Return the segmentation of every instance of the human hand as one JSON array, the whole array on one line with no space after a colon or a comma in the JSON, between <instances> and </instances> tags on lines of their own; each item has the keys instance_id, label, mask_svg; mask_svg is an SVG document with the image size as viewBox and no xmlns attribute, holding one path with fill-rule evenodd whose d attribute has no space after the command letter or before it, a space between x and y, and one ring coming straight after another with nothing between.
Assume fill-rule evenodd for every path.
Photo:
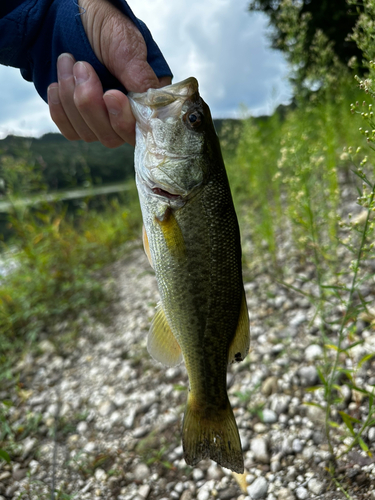
<instances>
[{"instance_id":1,"label":"human hand","mask_svg":"<svg viewBox=\"0 0 375 500\"><path fill-rule=\"evenodd\" d=\"M135 120L132 114L128 98L119 90L109 90L103 95L102 85L93 67L87 62L76 62L72 54L61 54L57 62L58 82L52 83L48 89L48 102L52 119L66 138L70 140L82 139L86 142L99 141L107 147L112 148L117 147L125 142L135 145ZM143 92L150 88L158 88L171 83L171 77L158 78L147 61L147 48L143 37L131 20L105 0L79 0L80 7L85 10L81 17L85 31L96 57L124 86L128 91Z\"/></svg>"}]
</instances>

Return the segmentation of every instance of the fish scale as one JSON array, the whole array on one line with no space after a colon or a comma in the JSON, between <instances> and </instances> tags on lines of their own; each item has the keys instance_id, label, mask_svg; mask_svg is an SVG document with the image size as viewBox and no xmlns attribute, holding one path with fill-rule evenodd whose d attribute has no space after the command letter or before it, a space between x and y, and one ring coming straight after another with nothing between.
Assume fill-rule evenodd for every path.
<instances>
[{"instance_id":1,"label":"fish scale","mask_svg":"<svg viewBox=\"0 0 375 500\"><path fill-rule=\"evenodd\" d=\"M249 346L249 321L242 279L240 234L219 143L208 107L199 95L197 82L193 77L182 82L159 89L152 89L142 94L129 94L130 103L137 122L135 162L136 177L145 231L144 239L146 252L154 269L161 298L148 336L148 348L151 355L168 366L174 366L184 359L189 377L189 391L182 432L185 461L194 466L203 458L210 458L238 473L243 473L243 459L238 431L226 389L227 363L241 360L246 356Z\"/></svg>"}]
</instances>

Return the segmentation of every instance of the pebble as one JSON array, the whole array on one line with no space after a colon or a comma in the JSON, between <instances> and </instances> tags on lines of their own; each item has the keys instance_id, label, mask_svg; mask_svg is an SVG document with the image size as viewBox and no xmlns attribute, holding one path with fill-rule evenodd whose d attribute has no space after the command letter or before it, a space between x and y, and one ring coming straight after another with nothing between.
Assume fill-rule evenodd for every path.
<instances>
[{"instance_id":1,"label":"pebble","mask_svg":"<svg viewBox=\"0 0 375 500\"><path fill-rule=\"evenodd\" d=\"M308 483L308 490L314 494L316 495L320 495L323 491L325 486L324 487L324 483L320 481L315 478L312 478Z\"/></svg>"},{"instance_id":2,"label":"pebble","mask_svg":"<svg viewBox=\"0 0 375 500\"><path fill-rule=\"evenodd\" d=\"M278 492L277 500L295 500L295 496L291 491L290 489L286 488L280 488L280 490Z\"/></svg>"},{"instance_id":3,"label":"pebble","mask_svg":"<svg viewBox=\"0 0 375 500\"><path fill-rule=\"evenodd\" d=\"M140 463L135 466L133 470L134 480L137 482L141 482L145 479L148 479L150 475L150 471L149 467L145 464L144 463Z\"/></svg>"},{"instance_id":4,"label":"pebble","mask_svg":"<svg viewBox=\"0 0 375 500\"><path fill-rule=\"evenodd\" d=\"M298 499L299 500L305 500L309 497L309 493L307 489L302 486L300 486L295 489L295 493Z\"/></svg>"},{"instance_id":5,"label":"pebble","mask_svg":"<svg viewBox=\"0 0 375 500\"><path fill-rule=\"evenodd\" d=\"M268 488L268 483L266 479L262 476L261 476L257 478L256 478L253 483L249 486L248 485L247 491L251 499L254 500L265 498L267 494Z\"/></svg>"},{"instance_id":6,"label":"pebble","mask_svg":"<svg viewBox=\"0 0 375 500\"><path fill-rule=\"evenodd\" d=\"M197 481L195 482L202 480L204 478L204 474L202 470L198 468L194 468L196 469L193 469L193 473L192 474L194 481Z\"/></svg>"},{"instance_id":7,"label":"pebble","mask_svg":"<svg viewBox=\"0 0 375 500\"><path fill-rule=\"evenodd\" d=\"M301 382L302 387L311 387L315 385L319 382L319 378L317 370L315 366L304 366L299 369L298 374L300 378Z\"/></svg>"},{"instance_id":8,"label":"pebble","mask_svg":"<svg viewBox=\"0 0 375 500\"><path fill-rule=\"evenodd\" d=\"M261 437L258 437L251 440L250 447L255 459L255 461L263 463L269 463L270 459L270 457L267 448L267 443L265 439Z\"/></svg>"},{"instance_id":9,"label":"pebble","mask_svg":"<svg viewBox=\"0 0 375 500\"><path fill-rule=\"evenodd\" d=\"M307 317L305 313L300 311L297 311L297 312L294 316L289 322L289 325L292 327L296 327L303 323L307 321Z\"/></svg>"},{"instance_id":10,"label":"pebble","mask_svg":"<svg viewBox=\"0 0 375 500\"><path fill-rule=\"evenodd\" d=\"M265 424L273 424L273 423L277 422L278 418L276 412L270 409L265 408L262 412L262 419Z\"/></svg>"},{"instance_id":11,"label":"pebble","mask_svg":"<svg viewBox=\"0 0 375 500\"><path fill-rule=\"evenodd\" d=\"M373 442L374 440L375 442L375 427L370 427L368 431L368 437L369 441Z\"/></svg>"},{"instance_id":12,"label":"pebble","mask_svg":"<svg viewBox=\"0 0 375 500\"><path fill-rule=\"evenodd\" d=\"M295 438L292 443L292 448L295 453L301 453L303 449L303 444L300 439L296 438Z\"/></svg>"},{"instance_id":13,"label":"pebble","mask_svg":"<svg viewBox=\"0 0 375 500\"><path fill-rule=\"evenodd\" d=\"M304 353L306 361L310 362L315 360L321 358L323 354L323 350L321 346L316 344L311 344L313 345L308 346Z\"/></svg>"},{"instance_id":14,"label":"pebble","mask_svg":"<svg viewBox=\"0 0 375 500\"><path fill-rule=\"evenodd\" d=\"M138 495L143 498L146 499L148 496L150 492L150 485L146 484L145 484L141 486L140 487L138 490Z\"/></svg>"},{"instance_id":15,"label":"pebble","mask_svg":"<svg viewBox=\"0 0 375 500\"><path fill-rule=\"evenodd\" d=\"M271 402L270 406L272 411L279 415L282 413L286 413L288 409L291 398L289 395L281 394L275 394L271 396Z\"/></svg>"},{"instance_id":16,"label":"pebble","mask_svg":"<svg viewBox=\"0 0 375 500\"><path fill-rule=\"evenodd\" d=\"M94 475L96 480L100 482L104 482L106 480L107 476L106 472L102 469L101 468L97 468L95 471Z\"/></svg>"}]
</instances>

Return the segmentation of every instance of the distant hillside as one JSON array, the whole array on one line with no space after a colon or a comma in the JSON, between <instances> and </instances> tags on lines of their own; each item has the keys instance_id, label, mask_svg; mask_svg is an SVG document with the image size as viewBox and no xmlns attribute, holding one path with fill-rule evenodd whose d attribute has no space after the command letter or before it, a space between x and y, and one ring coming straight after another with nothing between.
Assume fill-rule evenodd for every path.
<instances>
[{"instance_id":1,"label":"distant hillside","mask_svg":"<svg viewBox=\"0 0 375 500\"><path fill-rule=\"evenodd\" d=\"M13 136L9 136L0 141L0 155L11 155L15 157L25 158L37 168L42 170L44 178L50 189L55 190L83 185L85 181L90 180L94 185L123 181L133 173L133 147L126 144L116 149L107 149L99 143L86 143L82 141L69 141L60 134L56 133L50 133L38 138L29 138Z\"/></svg>"},{"instance_id":2,"label":"distant hillside","mask_svg":"<svg viewBox=\"0 0 375 500\"><path fill-rule=\"evenodd\" d=\"M60 134L56 133L50 133L38 138L25 138L11 135L0 141L0 156L5 155L26 159L30 164L34 164L36 169L40 169L50 190L64 189L83 185L88 181L94 185L121 182L134 175L134 164L133 160L134 148L127 144L115 149L107 149L99 143L86 143L82 141L69 141ZM224 119L214 120L215 126L224 147L230 153L234 151L237 144L240 120Z\"/></svg>"}]
</instances>

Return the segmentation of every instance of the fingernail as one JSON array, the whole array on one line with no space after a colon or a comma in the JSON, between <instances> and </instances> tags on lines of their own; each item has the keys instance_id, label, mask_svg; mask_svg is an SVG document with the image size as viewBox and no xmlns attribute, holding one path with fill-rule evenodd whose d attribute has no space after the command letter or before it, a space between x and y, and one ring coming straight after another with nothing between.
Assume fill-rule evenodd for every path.
<instances>
[{"instance_id":1,"label":"fingernail","mask_svg":"<svg viewBox=\"0 0 375 500\"><path fill-rule=\"evenodd\" d=\"M48 101L53 104L60 104L59 91L59 90L58 86L52 86L48 87Z\"/></svg>"},{"instance_id":2,"label":"fingernail","mask_svg":"<svg viewBox=\"0 0 375 500\"><path fill-rule=\"evenodd\" d=\"M103 97L108 111L110 114L117 115L120 113L121 109L121 105L117 98L114 96L110 94L105 94Z\"/></svg>"},{"instance_id":3,"label":"fingernail","mask_svg":"<svg viewBox=\"0 0 375 500\"><path fill-rule=\"evenodd\" d=\"M64 54L66 53L60 55L57 61L57 65L58 77L60 79L65 79L70 78L73 74L74 59L68 54Z\"/></svg>"},{"instance_id":4,"label":"fingernail","mask_svg":"<svg viewBox=\"0 0 375 500\"><path fill-rule=\"evenodd\" d=\"M73 68L73 72L76 85L78 85L86 82L89 78L89 74L85 65L83 62L77 62L74 66Z\"/></svg>"}]
</instances>

